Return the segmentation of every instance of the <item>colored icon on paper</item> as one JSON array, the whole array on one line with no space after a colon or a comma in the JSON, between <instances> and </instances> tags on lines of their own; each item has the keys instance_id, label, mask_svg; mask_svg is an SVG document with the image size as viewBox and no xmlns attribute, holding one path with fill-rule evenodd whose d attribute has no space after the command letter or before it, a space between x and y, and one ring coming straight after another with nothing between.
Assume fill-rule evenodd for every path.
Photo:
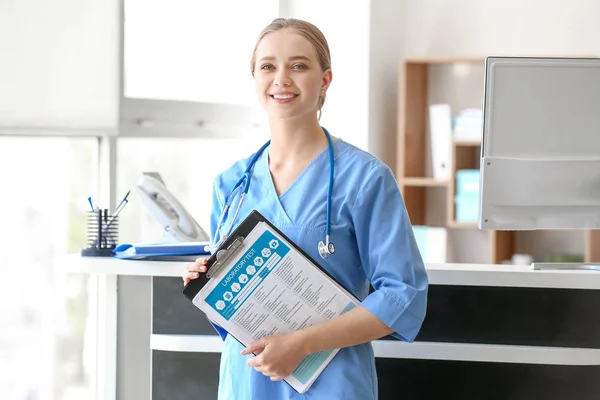
<instances>
[{"instance_id":1,"label":"colored icon on paper","mask_svg":"<svg viewBox=\"0 0 600 400\"><path fill-rule=\"evenodd\" d=\"M271 249L275 249L278 248L279 244L280 243L276 240L274 239L269 242L269 246Z\"/></svg>"},{"instance_id":2,"label":"colored icon on paper","mask_svg":"<svg viewBox=\"0 0 600 400\"><path fill-rule=\"evenodd\" d=\"M264 262L262 257L256 257L254 260L254 264L258 267L260 267Z\"/></svg>"},{"instance_id":3,"label":"colored icon on paper","mask_svg":"<svg viewBox=\"0 0 600 400\"><path fill-rule=\"evenodd\" d=\"M227 301L231 301L231 300L233 297L232 293L228 291L223 294L223 297L226 302Z\"/></svg>"},{"instance_id":4,"label":"colored icon on paper","mask_svg":"<svg viewBox=\"0 0 600 400\"><path fill-rule=\"evenodd\" d=\"M264 248L261 253L263 257L268 258L271 254L271 250L268 248Z\"/></svg>"},{"instance_id":5,"label":"colored icon on paper","mask_svg":"<svg viewBox=\"0 0 600 400\"><path fill-rule=\"evenodd\" d=\"M222 300L218 300L216 303L216 306L217 310L223 310L225 308L225 304Z\"/></svg>"},{"instance_id":6,"label":"colored icon on paper","mask_svg":"<svg viewBox=\"0 0 600 400\"><path fill-rule=\"evenodd\" d=\"M232 291L238 293L241 288L240 284L236 282L235 282L231 285L231 289Z\"/></svg>"},{"instance_id":7,"label":"colored icon on paper","mask_svg":"<svg viewBox=\"0 0 600 400\"><path fill-rule=\"evenodd\" d=\"M242 274L238 277L240 283L245 284L248 280L248 279L247 275L243 274Z\"/></svg>"},{"instance_id":8,"label":"colored icon on paper","mask_svg":"<svg viewBox=\"0 0 600 400\"><path fill-rule=\"evenodd\" d=\"M246 268L246 273L249 275L254 275L252 274L256 273L256 269L255 266L251 265Z\"/></svg>"}]
</instances>

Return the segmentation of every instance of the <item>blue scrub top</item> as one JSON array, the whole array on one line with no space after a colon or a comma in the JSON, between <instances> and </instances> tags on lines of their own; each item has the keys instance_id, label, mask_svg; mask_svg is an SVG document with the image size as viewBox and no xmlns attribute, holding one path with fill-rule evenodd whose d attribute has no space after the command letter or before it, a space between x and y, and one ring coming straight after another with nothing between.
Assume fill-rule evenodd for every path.
<instances>
[{"instance_id":1,"label":"blue scrub top","mask_svg":"<svg viewBox=\"0 0 600 400\"><path fill-rule=\"evenodd\" d=\"M394 330L393 336L407 342L413 342L425 318L428 281L425 269L397 183L390 169L375 157L338 138L334 143L335 173L331 209L331 240L335 245L336 252L325 261L319 256L317 245L325 238L327 193L329 182L329 152L327 148L313 160L283 194L277 195L268 166L268 147L259 157L251 174L250 187L233 229L255 208L316 261L361 301L363 306ZM374 355L371 343L341 349L306 393L300 394L283 381L276 382L247 366L248 356L239 355L242 347L234 338L221 331L225 341L220 364L219 400L347 399L363 400L376 399L378 390ZM211 233L213 237L227 196L245 169L251 157L239 161L216 178L213 193L213 204L211 216ZM223 224L224 229L229 226L237 204L236 198L233 207ZM369 295L370 283L375 290Z\"/></svg>"}]
</instances>

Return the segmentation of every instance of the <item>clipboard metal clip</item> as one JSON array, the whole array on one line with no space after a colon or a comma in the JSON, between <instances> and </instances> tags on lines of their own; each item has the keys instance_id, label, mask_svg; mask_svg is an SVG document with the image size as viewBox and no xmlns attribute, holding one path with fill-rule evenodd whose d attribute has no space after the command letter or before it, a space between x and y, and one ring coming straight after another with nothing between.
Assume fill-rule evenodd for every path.
<instances>
[{"instance_id":1,"label":"clipboard metal clip","mask_svg":"<svg viewBox=\"0 0 600 400\"><path fill-rule=\"evenodd\" d=\"M217 260L210 268L206 274L206 278L210 279L216 275L223 266L241 247L245 238L241 236L235 239L230 246L227 247L227 249L221 249L217 251L215 255Z\"/></svg>"}]
</instances>

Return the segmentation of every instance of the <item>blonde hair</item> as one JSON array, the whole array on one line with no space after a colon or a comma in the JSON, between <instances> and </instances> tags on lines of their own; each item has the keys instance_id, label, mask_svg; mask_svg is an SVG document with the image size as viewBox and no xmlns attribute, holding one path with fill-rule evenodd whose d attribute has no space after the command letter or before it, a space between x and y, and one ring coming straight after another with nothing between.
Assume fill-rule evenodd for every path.
<instances>
[{"instance_id":1,"label":"blonde hair","mask_svg":"<svg viewBox=\"0 0 600 400\"><path fill-rule=\"evenodd\" d=\"M252 54L250 65L252 75L254 75L254 71L256 60L256 51L258 46L264 37L268 34L286 28L292 29L310 42L313 46L317 54L318 60L322 70L325 71L331 68L331 56L327 40L321 31L314 25L308 22L302 20L291 18L278 18L273 20L270 24L263 29L256 42L254 50ZM325 102L326 95L322 94L319 98L317 106L318 106L319 120L321 115L321 110Z\"/></svg>"}]
</instances>

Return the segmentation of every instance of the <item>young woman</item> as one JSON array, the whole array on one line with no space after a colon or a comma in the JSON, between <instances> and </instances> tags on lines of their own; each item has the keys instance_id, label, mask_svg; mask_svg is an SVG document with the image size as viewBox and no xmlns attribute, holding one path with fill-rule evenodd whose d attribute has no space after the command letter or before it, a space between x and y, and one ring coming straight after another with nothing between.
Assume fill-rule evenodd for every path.
<instances>
[{"instance_id":1,"label":"young woman","mask_svg":"<svg viewBox=\"0 0 600 400\"><path fill-rule=\"evenodd\" d=\"M225 340L220 369L219 400L250 399L363 399L377 399L377 378L371 341L390 334L403 341L412 342L419 331L425 315L428 281L404 203L393 175L389 168L375 157L330 134L319 125L319 117L332 76L329 48L325 37L313 24L293 19L275 19L259 36L251 62L251 71L256 83L257 95L269 118L271 139L256 155L255 163L251 165L249 190L236 217L239 194L231 191L254 157L241 160L219 175L215 181L211 219L211 234L214 243L233 229L255 208L358 298L361 305L331 320L291 333L268 336L245 348L220 328L216 327ZM341 349L306 393L299 394L281 379L292 373L307 354L336 348ZM206 259L188 265L184 285L206 271ZM221 215L226 204L230 204L227 214ZM375 290L369 294L370 283Z\"/></svg>"}]
</instances>

